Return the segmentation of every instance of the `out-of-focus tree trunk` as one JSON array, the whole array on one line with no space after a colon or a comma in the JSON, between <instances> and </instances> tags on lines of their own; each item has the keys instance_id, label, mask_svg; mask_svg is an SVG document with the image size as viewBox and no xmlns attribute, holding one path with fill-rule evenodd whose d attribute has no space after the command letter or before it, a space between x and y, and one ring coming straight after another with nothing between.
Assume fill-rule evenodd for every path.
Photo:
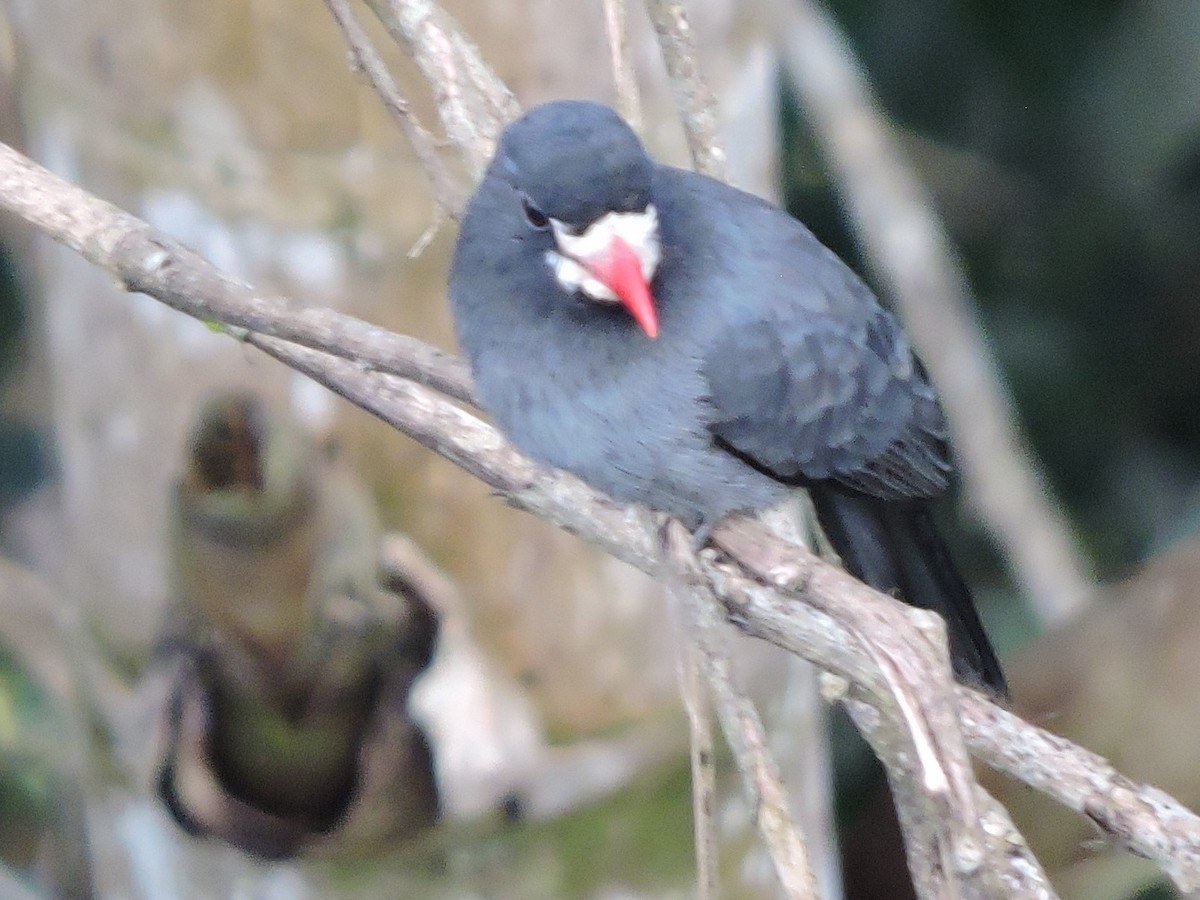
<instances>
[{"instance_id":1,"label":"out-of-focus tree trunk","mask_svg":"<svg viewBox=\"0 0 1200 900\"><path fill-rule=\"evenodd\" d=\"M411 533L461 585L467 628L495 672L532 710L537 753L548 747L547 734L573 739L678 715L675 661L661 650L670 625L662 589L646 577L534 519L509 510L451 465L244 346L143 297L129 297L69 250L38 244L37 315L52 382L49 399L61 466L60 545L40 548L43 567L54 572L112 668L135 673L145 664L170 595L165 558L169 490L182 468L184 433L197 408L217 390L247 387L291 407L311 426L331 429L380 499L387 524ZM48 166L153 223L263 290L277 290L452 347L444 287L453 229L445 228L416 260L405 256L432 222L434 206L425 178L373 95L347 70L345 46L322 6L273 0L118 0L84 5L66 0L10 0L20 62L18 81L30 153ZM601 5L539 2L461 3L447 4L525 105L561 95L615 100ZM303 878L286 866L263 876L224 847L192 847L147 798L94 782L92 820L101 888L108 896L197 896L186 872L202 872L215 896L242 884ZM764 28L733 0L690 3L704 70L724 110L730 176L739 185L768 196L775 191L775 67ZM538 778L541 759L523 736L499 739L496 753L443 752L455 729L433 728L448 812L475 815ZM823 798L824 763L797 736L819 732L820 708L810 678L746 644L750 670L782 696L775 719L788 722L787 767L794 792ZM629 10L648 141L658 156L686 165L683 137L656 44L641 8ZM146 699L96 691L114 735L119 770L146 774ZM436 120L412 66L394 54L399 79L428 123Z\"/></svg>"}]
</instances>

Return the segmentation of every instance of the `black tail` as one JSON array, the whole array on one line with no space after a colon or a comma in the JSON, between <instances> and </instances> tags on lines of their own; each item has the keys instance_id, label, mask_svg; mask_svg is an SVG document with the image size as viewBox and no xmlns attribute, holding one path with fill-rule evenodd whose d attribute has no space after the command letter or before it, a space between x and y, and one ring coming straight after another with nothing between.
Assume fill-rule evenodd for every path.
<instances>
[{"instance_id":1,"label":"black tail","mask_svg":"<svg viewBox=\"0 0 1200 900\"><path fill-rule=\"evenodd\" d=\"M811 485L810 492L822 528L849 573L879 590L894 595L911 605L936 612L946 621L952 660L957 678L977 684L1000 696L1008 696L1003 672L978 616L969 588L960 576L936 527L927 501L886 501L831 484Z\"/></svg>"}]
</instances>

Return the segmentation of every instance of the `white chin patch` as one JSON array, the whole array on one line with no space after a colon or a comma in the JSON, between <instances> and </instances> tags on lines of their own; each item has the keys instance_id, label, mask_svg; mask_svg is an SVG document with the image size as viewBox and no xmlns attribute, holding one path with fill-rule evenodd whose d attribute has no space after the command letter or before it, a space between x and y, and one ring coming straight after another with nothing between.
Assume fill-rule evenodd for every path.
<instances>
[{"instance_id":1,"label":"white chin patch","mask_svg":"<svg viewBox=\"0 0 1200 900\"><path fill-rule=\"evenodd\" d=\"M619 298L608 286L594 277L585 267L584 262L605 256L615 237L619 237L638 257L643 276L648 283L653 279L661 255L656 208L650 203L643 212L622 213L614 212L607 213L578 235L571 234L561 222L550 219L558 249L547 251L545 258L557 281L569 295L579 290L593 300L611 303L619 302Z\"/></svg>"},{"instance_id":2,"label":"white chin patch","mask_svg":"<svg viewBox=\"0 0 1200 900\"><path fill-rule=\"evenodd\" d=\"M591 275L584 267L574 260L554 250L548 250L545 255L546 260L560 286L570 295L579 289L592 300L608 303L616 303L620 300L608 286Z\"/></svg>"}]
</instances>

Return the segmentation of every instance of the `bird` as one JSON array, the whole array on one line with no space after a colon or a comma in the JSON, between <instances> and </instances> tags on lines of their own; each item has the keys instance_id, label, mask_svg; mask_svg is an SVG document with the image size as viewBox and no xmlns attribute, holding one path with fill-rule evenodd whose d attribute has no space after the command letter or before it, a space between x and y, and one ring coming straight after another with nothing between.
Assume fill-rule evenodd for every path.
<instances>
[{"instance_id":1,"label":"bird","mask_svg":"<svg viewBox=\"0 0 1200 900\"><path fill-rule=\"evenodd\" d=\"M507 126L462 218L449 272L448 290L457 343L467 357L481 405L515 447L540 462L566 470L623 503L640 503L676 518L703 539L717 522L734 513L753 514L780 503L801 487L810 493L820 526L846 569L860 581L945 618L956 677L1004 696L1005 678L965 584L933 519L933 502L954 483L947 424L937 393L900 325L860 278L801 223L775 205L712 178L653 161L632 128L605 104L560 99L536 106Z\"/></svg>"}]
</instances>

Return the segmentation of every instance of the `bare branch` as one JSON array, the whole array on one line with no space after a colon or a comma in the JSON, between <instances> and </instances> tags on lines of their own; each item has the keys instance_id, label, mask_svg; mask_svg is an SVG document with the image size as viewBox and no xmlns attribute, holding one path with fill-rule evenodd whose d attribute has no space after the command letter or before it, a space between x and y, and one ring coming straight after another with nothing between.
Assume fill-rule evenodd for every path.
<instances>
[{"instance_id":1,"label":"bare branch","mask_svg":"<svg viewBox=\"0 0 1200 900\"><path fill-rule=\"evenodd\" d=\"M1004 864L998 873L1004 897L1028 897L1040 900L1056 900L1057 895L1045 871L1028 846L1023 835L1016 829L1005 808L981 787L977 787L977 803L981 811L982 830L993 850L992 857L1001 859Z\"/></svg>"},{"instance_id":2,"label":"bare branch","mask_svg":"<svg viewBox=\"0 0 1200 900\"><path fill-rule=\"evenodd\" d=\"M654 529L647 515L638 509L619 505L572 476L542 467L515 451L493 427L418 383L380 372L365 371L354 363L275 338L251 333L243 339L293 368L305 374L463 468L505 497L509 505L534 513L569 532L585 536L615 556L654 576L661 568Z\"/></svg>"},{"instance_id":3,"label":"bare branch","mask_svg":"<svg viewBox=\"0 0 1200 900\"><path fill-rule=\"evenodd\" d=\"M1044 871L1011 821L1005 809L981 788L976 786L976 805L981 811L979 836L985 843L960 842L954 847L939 846L939 836L922 808L924 799L913 790L918 781L907 748L909 739L867 704L841 695L845 682L829 689L830 699L842 699L849 714L886 768L894 802L906 836L906 849L919 896L931 898L960 896L957 881L967 881L963 895L1002 898L1034 898L1052 900L1056 895Z\"/></svg>"},{"instance_id":4,"label":"bare branch","mask_svg":"<svg viewBox=\"0 0 1200 900\"><path fill-rule=\"evenodd\" d=\"M759 828L787 897L799 900L815 900L818 893L804 837L792 817L778 767L768 748L766 732L755 707L734 683L730 656L723 632L724 623L720 608L696 566L690 545L690 538L676 521L667 525L667 556L671 563L671 582L681 581L676 591L691 625L690 632L702 668L711 688L726 739L733 751L747 793L753 803Z\"/></svg>"},{"instance_id":5,"label":"bare branch","mask_svg":"<svg viewBox=\"0 0 1200 900\"><path fill-rule=\"evenodd\" d=\"M965 275L921 186L906 166L858 64L834 22L814 0L765 0L781 42L786 66L842 192L867 257L904 314L905 321L935 379L947 412L969 499L1006 554L1017 582L1046 625L1060 624L1081 609L1091 592L1092 582L1060 507L1050 500L1049 488L1020 431L1010 398L1003 387L997 364L974 316Z\"/></svg>"},{"instance_id":6,"label":"bare branch","mask_svg":"<svg viewBox=\"0 0 1200 900\"><path fill-rule=\"evenodd\" d=\"M967 687L956 687L962 734L972 755L1091 819L1116 843L1158 863L1182 891L1200 890L1200 817L1158 789L1125 779L1099 756L1018 718ZM860 665L868 657L857 647L853 632L830 618L812 620L807 610L734 569L715 568L706 572L733 619L745 631L818 662L822 667L872 690L880 689L874 669ZM845 606L871 602L876 592L846 585L848 591L838 601ZM804 581L810 590L826 596L837 588ZM807 554L792 550L792 556L809 570ZM884 636L876 632L873 637L878 643ZM771 537L755 535L766 543Z\"/></svg>"},{"instance_id":7,"label":"bare branch","mask_svg":"<svg viewBox=\"0 0 1200 900\"><path fill-rule=\"evenodd\" d=\"M876 714L874 728L865 732L888 769L901 815L915 885L923 896L938 896L939 878L968 881L980 877L985 846L974 801L975 782L953 706L953 681L943 627L939 619L919 610L864 605L839 599L837 608L824 606L819 598L815 603L850 629L878 673L869 686L871 710ZM787 591L840 597L841 590L831 583L828 595L811 581L820 576L795 563L791 546L778 541L746 543L746 532L719 526L713 538L761 579ZM861 728L871 723L860 709L854 717ZM979 886L966 896L991 896ZM851 577L839 572L839 580L855 584ZM957 864L963 858L974 861L971 866ZM879 640L881 632L896 640Z\"/></svg>"},{"instance_id":8,"label":"bare branch","mask_svg":"<svg viewBox=\"0 0 1200 900\"><path fill-rule=\"evenodd\" d=\"M726 158L718 137L717 103L700 74L691 28L683 8L682 0L646 0L647 9L658 36L695 167L698 172L718 179L723 178Z\"/></svg>"},{"instance_id":9,"label":"bare branch","mask_svg":"<svg viewBox=\"0 0 1200 900\"><path fill-rule=\"evenodd\" d=\"M642 125L642 115L641 104L628 36L626 0L604 0L604 13L618 103L618 111L634 130L640 132Z\"/></svg>"},{"instance_id":10,"label":"bare branch","mask_svg":"<svg viewBox=\"0 0 1200 900\"><path fill-rule=\"evenodd\" d=\"M435 199L448 217L456 221L465 202L465 193L453 180L438 154L432 136L421 124L400 92L393 78L361 26L350 11L347 0L325 0L327 7L340 28L349 47L355 66L366 74L384 104L408 139L433 189Z\"/></svg>"},{"instance_id":11,"label":"bare branch","mask_svg":"<svg viewBox=\"0 0 1200 900\"><path fill-rule=\"evenodd\" d=\"M351 363L275 339L249 335L247 340L466 468L505 495L511 505L533 512L595 543L653 575L663 575L653 524L635 509L621 507L568 474L546 470L514 452L491 427L420 386L382 373L363 372ZM879 695L888 696L889 686L874 666L878 650L868 653L839 613L860 606L889 607L903 619L906 611L896 601L877 593L800 548L782 544L755 522L743 520L719 528L721 543L768 547L766 558L787 555L795 560L786 573L802 593L784 594L762 583L738 563L704 554L699 562L705 583L712 584L743 630L774 642L867 687L866 697L873 703ZM1017 883L1010 843L990 837L987 843L1007 884ZM913 647L912 626L899 635L882 625L883 632L869 635L870 642L885 648ZM960 842L934 844L934 849L951 846L951 860L972 860L971 847ZM943 808L934 809L935 822L924 821L918 833L942 828ZM973 877L978 869L957 862L955 871L965 867ZM833 619L816 610L816 604L835 614ZM762 603L758 619L746 614ZM1053 794L1053 781L1039 785ZM998 896L1039 896L1015 893Z\"/></svg>"},{"instance_id":12,"label":"bare branch","mask_svg":"<svg viewBox=\"0 0 1200 900\"><path fill-rule=\"evenodd\" d=\"M894 660L910 652L928 656L929 641L917 637L904 607L797 546L783 545L758 523L742 520L724 523L714 535L722 547L753 548L751 563L704 553L698 563L704 579L744 632L770 641L860 685L882 715L895 717L885 698L892 696L874 660L881 654ZM571 476L541 467L514 451L491 427L423 385L263 334L247 334L246 339L384 419L491 485L517 508L528 510L590 541L653 576L661 572L656 532L643 510L620 506ZM357 341L378 352L379 343L365 338L359 327L314 329L314 320L340 324L343 317L324 319L321 310L302 310L291 315L304 326L285 323L286 300L264 301L246 286L224 276L196 254L184 250L137 219L59 179L0 144L0 204L120 278L122 282L206 321L231 321L246 329L260 323L274 331L321 337L331 349L348 356ZM980 758L1093 819L1116 842L1158 862L1182 890L1200 889L1200 818L1155 789L1126 780L1095 755L1018 719L965 688L957 689L958 706L968 746ZM425 383L438 382L450 358L414 340L397 338L392 371L402 370ZM762 560L787 558L787 567L776 574ZM922 702L937 719L941 699ZM940 678L930 675L936 695ZM777 589L781 577L788 591Z\"/></svg>"},{"instance_id":13,"label":"bare branch","mask_svg":"<svg viewBox=\"0 0 1200 900\"><path fill-rule=\"evenodd\" d=\"M698 900L715 900L719 895L718 849L715 816L716 790L716 766L711 703L703 681L704 674L701 670L700 648L689 639L680 649L680 690L689 724L689 750L694 830L694 842L697 861ZM676 600L683 606L683 600L676 596Z\"/></svg>"},{"instance_id":14,"label":"bare branch","mask_svg":"<svg viewBox=\"0 0 1200 900\"><path fill-rule=\"evenodd\" d=\"M977 757L997 770L1007 772L1093 821L1110 840L1140 856L1157 861L1180 890L1188 894L1200 890L1200 818L1160 789L1133 781L1118 773L1105 759L1044 730L1032 726L1011 713L993 705L974 692L962 687L958 689L961 722L968 745Z\"/></svg>"},{"instance_id":15,"label":"bare branch","mask_svg":"<svg viewBox=\"0 0 1200 900\"><path fill-rule=\"evenodd\" d=\"M62 179L8 147L0 143L0 204L110 273L129 290L147 293L181 312L207 322L216 322L282 338L353 359L361 365L417 380L464 402L472 402L472 391L466 367L454 357L418 341L325 308L299 308L283 298L262 296L243 283L224 275L196 254L129 214Z\"/></svg>"},{"instance_id":16,"label":"bare branch","mask_svg":"<svg viewBox=\"0 0 1200 900\"><path fill-rule=\"evenodd\" d=\"M484 61L477 48L463 34L453 19L432 0L366 0L390 34L416 62L435 91L435 98L446 132L462 153L477 181L492 154L502 128L519 114L520 108L512 94Z\"/></svg>"}]
</instances>

